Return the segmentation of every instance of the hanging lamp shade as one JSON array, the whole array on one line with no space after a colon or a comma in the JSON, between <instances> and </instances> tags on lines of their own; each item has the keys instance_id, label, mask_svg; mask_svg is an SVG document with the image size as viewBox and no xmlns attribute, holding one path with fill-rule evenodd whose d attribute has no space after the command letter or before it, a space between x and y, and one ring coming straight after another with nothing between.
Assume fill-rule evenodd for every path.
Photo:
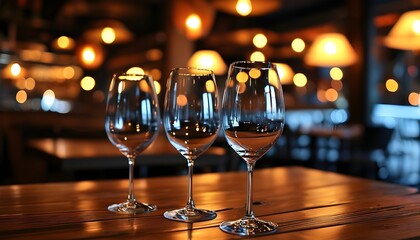
<instances>
[{"instance_id":1,"label":"hanging lamp shade","mask_svg":"<svg viewBox=\"0 0 420 240\"><path fill-rule=\"evenodd\" d=\"M392 28L387 36L385 37L384 44L389 47L392 48L404 50L420 50L420 10L416 10L407 12L403 13L398 20Z\"/></svg>"},{"instance_id":2,"label":"hanging lamp shade","mask_svg":"<svg viewBox=\"0 0 420 240\"><path fill-rule=\"evenodd\" d=\"M312 66L328 67L335 66L347 66L355 63L357 59L357 55L347 38L343 34L337 33L328 33L319 35L315 38L313 43L310 47L304 59L305 63Z\"/></svg>"},{"instance_id":3,"label":"hanging lamp shade","mask_svg":"<svg viewBox=\"0 0 420 240\"><path fill-rule=\"evenodd\" d=\"M225 73L226 73L227 67L225 63L219 53L213 50L200 50L196 52L195 52L188 61L187 65L190 67L196 67L200 68L209 69L213 71L216 75L221 75Z\"/></svg>"}]
</instances>

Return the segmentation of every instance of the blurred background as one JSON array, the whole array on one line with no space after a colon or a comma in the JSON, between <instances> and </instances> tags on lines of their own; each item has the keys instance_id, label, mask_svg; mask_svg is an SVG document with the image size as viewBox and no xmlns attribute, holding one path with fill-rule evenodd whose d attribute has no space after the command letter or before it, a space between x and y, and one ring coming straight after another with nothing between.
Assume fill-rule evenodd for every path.
<instances>
[{"instance_id":1,"label":"blurred background","mask_svg":"<svg viewBox=\"0 0 420 240\"><path fill-rule=\"evenodd\" d=\"M103 125L107 86L113 73L126 71L132 67L138 67L152 76L162 105L166 79L172 67L201 65L215 70L220 93L223 89L228 64L240 60L270 61L278 64L286 102L286 127L283 135L265 157L257 163L257 168L291 165L299 165L406 185L417 186L420 182L420 78L419 74L420 20L420 0L141 0L0 0L0 184L8 184L127 177L127 161L117 153L98 150L98 142L107 140ZM184 174L186 169L185 161L171 150L166 153L158 152L139 159L137 175L143 177ZM197 172L244 170L244 163L229 149L222 136L197 167ZM73 148L63 145L63 139L75 144Z\"/></svg>"}]
</instances>

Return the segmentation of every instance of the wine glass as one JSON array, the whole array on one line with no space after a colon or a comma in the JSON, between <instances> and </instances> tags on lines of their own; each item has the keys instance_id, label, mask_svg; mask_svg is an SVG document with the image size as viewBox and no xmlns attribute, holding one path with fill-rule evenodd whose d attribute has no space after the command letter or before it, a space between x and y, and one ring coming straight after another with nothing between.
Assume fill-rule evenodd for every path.
<instances>
[{"instance_id":1,"label":"wine glass","mask_svg":"<svg viewBox=\"0 0 420 240\"><path fill-rule=\"evenodd\" d=\"M230 65L222 102L222 125L228 143L237 154L246 161L248 174L246 208L245 216L241 219L233 221L226 221L220 224L220 228L225 232L245 236L252 236L274 232L277 230L277 224L261 220L255 217L252 207L253 201L253 171L256 163L272 146L280 136L283 130L285 120L284 99L278 73L275 64L267 62L253 62L242 61L235 62Z\"/></svg>"},{"instance_id":2,"label":"wine glass","mask_svg":"<svg viewBox=\"0 0 420 240\"><path fill-rule=\"evenodd\" d=\"M109 140L128 158L129 168L129 178L128 197L127 201L109 206L108 210L113 212L129 214L145 213L156 210L156 206L143 203L137 201L133 193L134 189L134 166L136 157L144 150L148 147L158 134L160 119L157 97L154 88L153 80L148 75L123 73L119 74L114 74L110 83L106 107L105 128Z\"/></svg>"},{"instance_id":3,"label":"wine glass","mask_svg":"<svg viewBox=\"0 0 420 240\"><path fill-rule=\"evenodd\" d=\"M167 84L167 88L165 97L163 123L167 137L171 144L186 158L188 167L188 196L186 206L180 209L167 211L163 214L167 219L185 222L196 222L214 219L216 215L215 211L201 209L197 209L194 204L192 187L193 167L196 159L207 150L217 137L220 124L219 121L219 107L217 86L213 72L210 70L194 68L176 68L171 71Z\"/></svg>"}]
</instances>

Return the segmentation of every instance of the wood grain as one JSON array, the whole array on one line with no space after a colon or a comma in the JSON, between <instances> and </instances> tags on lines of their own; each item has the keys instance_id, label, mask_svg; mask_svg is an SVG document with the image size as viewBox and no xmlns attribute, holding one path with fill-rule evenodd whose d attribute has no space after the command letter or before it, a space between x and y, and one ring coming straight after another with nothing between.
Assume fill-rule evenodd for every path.
<instances>
[{"instance_id":1,"label":"wood grain","mask_svg":"<svg viewBox=\"0 0 420 240\"><path fill-rule=\"evenodd\" d=\"M170 209L184 206L187 193L187 180L186 176L137 179L135 187L137 198L142 201L157 204L159 209L154 212L141 215L123 215L111 213L106 210L107 205L125 200L128 180L89 181L5 186L0 187L0 239L183 239L239 239L243 237L227 234L219 230L218 225L223 221L243 217L246 188L246 172L230 172L224 173L198 174L194 176L194 197L197 207L216 210L218 215L214 220L190 224L175 222L164 219L163 212ZM255 175L254 208L257 217L278 223L280 229L275 234L258 237L258 239L408 239L420 236L420 229L417 224L420 220L420 196L414 188L401 186L298 167L256 169Z\"/></svg>"}]
</instances>

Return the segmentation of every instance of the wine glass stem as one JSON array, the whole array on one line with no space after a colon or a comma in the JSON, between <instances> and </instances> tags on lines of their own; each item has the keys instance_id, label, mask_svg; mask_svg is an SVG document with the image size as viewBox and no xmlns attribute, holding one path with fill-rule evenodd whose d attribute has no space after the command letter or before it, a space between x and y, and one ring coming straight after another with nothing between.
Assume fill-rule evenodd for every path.
<instances>
[{"instance_id":1,"label":"wine glass stem","mask_svg":"<svg viewBox=\"0 0 420 240\"><path fill-rule=\"evenodd\" d=\"M128 197L128 201L129 203L133 203L137 201L136 200L134 194L134 172L135 156L131 155L129 157L128 155L129 169L129 180Z\"/></svg>"},{"instance_id":2,"label":"wine glass stem","mask_svg":"<svg viewBox=\"0 0 420 240\"><path fill-rule=\"evenodd\" d=\"M186 206L187 210L191 210L195 208L193 197L192 187L193 183L193 178L192 180L193 174L194 160L190 159L187 160L188 164L188 195L187 204Z\"/></svg>"},{"instance_id":3,"label":"wine glass stem","mask_svg":"<svg viewBox=\"0 0 420 240\"><path fill-rule=\"evenodd\" d=\"M252 209L253 203L253 170L255 165L251 163L247 163L247 169L248 173L247 182L247 195L246 208L246 212L245 217L248 218L255 218L254 213Z\"/></svg>"}]
</instances>

